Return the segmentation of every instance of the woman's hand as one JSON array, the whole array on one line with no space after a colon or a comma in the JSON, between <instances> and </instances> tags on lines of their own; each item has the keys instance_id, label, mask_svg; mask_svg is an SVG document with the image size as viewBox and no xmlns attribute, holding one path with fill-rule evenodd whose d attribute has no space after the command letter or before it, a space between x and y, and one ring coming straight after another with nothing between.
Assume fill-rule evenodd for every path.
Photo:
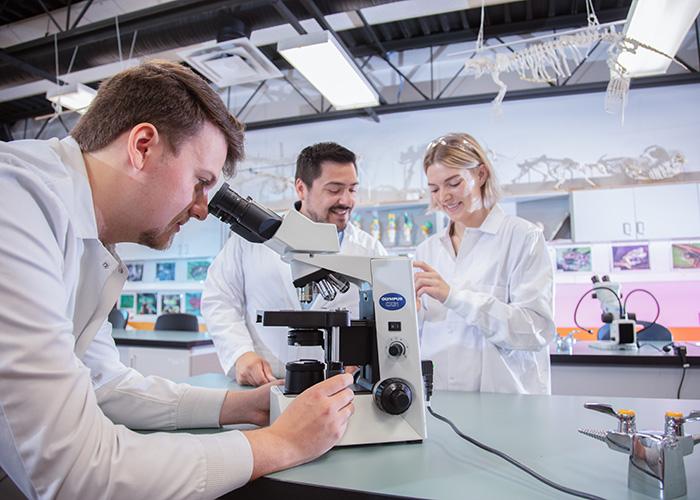
<instances>
[{"instance_id":1,"label":"woman's hand","mask_svg":"<svg viewBox=\"0 0 700 500\"><path fill-rule=\"evenodd\" d=\"M414 274L414 278L417 298L420 299L424 293L442 303L446 301L450 291L450 286L444 280L438 272L426 263L421 261L414 261L413 266L422 270Z\"/></svg>"}]
</instances>

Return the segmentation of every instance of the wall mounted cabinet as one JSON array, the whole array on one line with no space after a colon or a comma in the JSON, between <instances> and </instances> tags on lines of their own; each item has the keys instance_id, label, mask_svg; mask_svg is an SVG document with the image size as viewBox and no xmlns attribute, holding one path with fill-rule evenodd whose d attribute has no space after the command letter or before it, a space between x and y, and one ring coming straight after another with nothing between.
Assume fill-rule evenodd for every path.
<instances>
[{"instance_id":1,"label":"wall mounted cabinet","mask_svg":"<svg viewBox=\"0 0 700 500\"><path fill-rule=\"evenodd\" d=\"M574 225L573 232L575 242L628 241L700 237L700 192L697 184L672 184L603 190L599 189L573 192L571 198Z\"/></svg>"}]
</instances>

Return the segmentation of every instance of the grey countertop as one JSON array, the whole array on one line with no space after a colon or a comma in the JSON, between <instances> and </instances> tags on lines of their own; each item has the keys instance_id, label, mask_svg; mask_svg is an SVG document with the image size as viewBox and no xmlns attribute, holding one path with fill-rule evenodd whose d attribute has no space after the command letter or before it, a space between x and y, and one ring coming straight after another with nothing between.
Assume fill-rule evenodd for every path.
<instances>
[{"instance_id":1,"label":"grey countertop","mask_svg":"<svg viewBox=\"0 0 700 500\"><path fill-rule=\"evenodd\" d=\"M334 449L313 462L268 476L233 494L232 498L250 498L275 485L282 491L306 494L304 488L311 488L317 493L306 498L320 498L318 490L329 492L337 489L373 495L450 499L465 498L564 498L564 494L544 485L497 457L480 450L458 437L447 425L428 415L428 439L420 444L387 444ZM600 398L569 396L528 396L482 393L436 392L431 404L435 411L449 418L465 433L516 458L546 477L567 486L610 499L647 499L627 488L627 456L610 450L602 443L580 435L576 430L581 427L607 429L615 427L616 421L610 417L584 409L582 403ZM627 408L637 411L639 428L663 428L663 413L668 410L687 412L700 408L700 401L628 398L606 398L616 409ZM685 459L689 498L700 498L700 448ZM189 382L199 386L237 388L225 375L194 376ZM688 423L685 432L700 433L700 423Z\"/></svg>"},{"instance_id":2,"label":"grey countertop","mask_svg":"<svg viewBox=\"0 0 700 500\"><path fill-rule=\"evenodd\" d=\"M196 332L161 330L157 331L137 330L124 330L114 329L111 334L117 345L159 347L186 349L196 346L214 344L211 338L206 332Z\"/></svg>"},{"instance_id":3,"label":"grey countertop","mask_svg":"<svg viewBox=\"0 0 700 500\"><path fill-rule=\"evenodd\" d=\"M622 365L675 366L680 366L680 360L672 351L668 353L659 350L666 342L645 342L640 349L624 351L600 350L591 347L592 342L578 341L573 346L572 351L558 351L555 345L550 346L550 356L553 364L595 364ZM118 330L114 329L112 335L117 345L152 347L161 347L187 349L196 346L213 344L211 337L205 332L192 332L174 331ZM700 347L692 343L680 343L686 346L691 367L700 367Z\"/></svg>"},{"instance_id":4,"label":"grey countertop","mask_svg":"<svg viewBox=\"0 0 700 500\"><path fill-rule=\"evenodd\" d=\"M550 357L553 364L596 364L629 365L674 366L680 366L681 362L679 357L675 355L674 351L664 352L661 348L669 342L642 342L639 349L631 350L603 350L592 347L595 342L585 341L577 341L571 350L559 351L553 343L550 347ZM676 342L676 345L686 345L688 359L692 368L700 366L700 347L690 342Z\"/></svg>"}]
</instances>

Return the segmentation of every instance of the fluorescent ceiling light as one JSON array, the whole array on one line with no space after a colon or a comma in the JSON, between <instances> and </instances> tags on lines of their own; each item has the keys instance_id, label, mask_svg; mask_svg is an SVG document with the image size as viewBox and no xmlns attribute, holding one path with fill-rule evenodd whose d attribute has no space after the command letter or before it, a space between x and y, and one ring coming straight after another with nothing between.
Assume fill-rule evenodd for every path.
<instances>
[{"instance_id":1,"label":"fluorescent ceiling light","mask_svg":"<svg viewBox=\"0 0 700 500\"><path fill-rule=\"evenodd\" d=\"M94 98L96 94L95 90L81 83L74 83L66 85L59 86L52 90L47 91L46 98L50 101L59 105L64 108L76 111L81 114L85 113Z\"/></svg>"},{"instance_id":2,"label":"fluorescent ceiling light","mask_svg":"<svg viewBox=\"0 0 700 500\"><path fill-rule=\"evenodd\" d=\"M356 65L354 61L341 47L333 35L327 31L301 35L277 43L277 51L312 84L338 110L376 106L379 102L378 95Z\"/></svg>"},{"instance_id":3,"label":"fluorescent ceiling light","mask_svg":"<svg viewBox=\"0 0 700 500\"><path fill-rule=\"evenodd\" d=\"M648 45L665 54L674 57L687 33L700 11L700 0L635 0L631 6L625 26L625 36ZM640 47L635 54L624 52L618 57L618 63L628 70L629 76L635 77L655 75L665 73L671 63L670 59L647 49Z\"/></svg>"}]
</instances>

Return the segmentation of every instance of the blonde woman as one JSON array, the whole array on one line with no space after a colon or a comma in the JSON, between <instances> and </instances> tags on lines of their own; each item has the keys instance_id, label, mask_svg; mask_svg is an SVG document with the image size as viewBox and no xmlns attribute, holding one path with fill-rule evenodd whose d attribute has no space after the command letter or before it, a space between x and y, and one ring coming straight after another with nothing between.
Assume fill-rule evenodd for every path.
<instances>
[{"instance_id":1,"label":"blonde woman","mask_svg":"<svg viewBox=\"0 0 700 500\"><path fill-rule=\"evenodd\" d=\"M431 195L431 208L445 213L450 220L449 227L417 246L415 267L419 269L415 276L416 291L419 298L422 357L435 361L435 384L437 389L532 394L549 394L551 389L548 345L555 335L553 316L553 270L541 229L523 219L506 214L498 204L499 189L493 168L483 148L469 134L453 133L438 138L428 145L423 164Z\"/></svg>"}]
</instances>

